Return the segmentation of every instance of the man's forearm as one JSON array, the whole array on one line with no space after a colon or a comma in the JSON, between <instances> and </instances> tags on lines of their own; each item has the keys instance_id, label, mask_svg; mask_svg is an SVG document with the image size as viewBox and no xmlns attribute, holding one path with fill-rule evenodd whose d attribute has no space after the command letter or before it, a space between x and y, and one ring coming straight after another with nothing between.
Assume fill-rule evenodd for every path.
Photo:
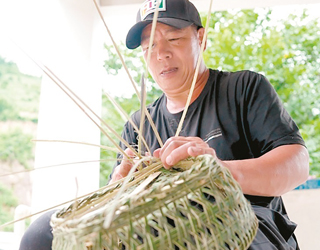
<instances>
[{"instance_id":1,"label":"man's forearm","mask_svg":"<svg viewBox=\"0 0 320 250\"><path fill-rule=\"evenodd\" d=\"M244 193L249 195L270 196L279 196L293 189L307 180L309 169L309 156L307 150L304 146L296 144L288 145L280 146L267 153L259 158L253 159L230 161L222 161L222 164L226 166L231 172L234 177L239 183Z\"/></svg>"}]
</instances>

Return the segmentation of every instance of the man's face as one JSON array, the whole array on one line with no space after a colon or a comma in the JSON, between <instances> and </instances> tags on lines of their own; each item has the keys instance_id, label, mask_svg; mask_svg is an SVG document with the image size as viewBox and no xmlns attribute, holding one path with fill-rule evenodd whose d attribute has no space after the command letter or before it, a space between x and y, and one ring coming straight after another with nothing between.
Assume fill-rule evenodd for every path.
<instances>
[{"instance_id":1,"label":"man's face","mask_svg":"<svg viewBox=\"0 0 320 250\"><path fill-rule=\"evenodd\" d=\"M203 28L198 31L193 25L183 29L178 29L158 22L156 26L150 61L148 67L154 79L161 89L167 94L177 94L190 89L200 51L200 48L203 35ZM150 24L144 28L141 37L141 45L144 52L144 58L147 60L149 42L150 38L152 25Z\"/></svg>"}]
</instances>

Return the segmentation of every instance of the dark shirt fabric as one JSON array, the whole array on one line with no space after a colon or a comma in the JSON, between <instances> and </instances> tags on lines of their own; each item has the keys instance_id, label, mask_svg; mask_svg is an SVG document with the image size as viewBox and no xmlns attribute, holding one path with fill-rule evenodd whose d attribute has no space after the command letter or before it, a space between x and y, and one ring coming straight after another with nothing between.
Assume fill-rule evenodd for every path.
<instances>
[{"instance_id":1,"label":"dark shirt fabric","mask_svg":"<svg viewBox=\"0 0 320 250\"><path fill-rule=\"evenodd\" d=\"M200 95L189 107L180 136L197 136L208 142L209 146L215 149L217 156L222 160L236 160L256 158L281 145L296 144L305 145L296 125L283 106L273 87L263 75L251 71L229 72L224 72L216 70L210 70L210 75L206 85ZM281 197L263 197L246 195L246 198L250 201L259 220L259 232L249 249L299 249L293 234L296 225L288 219ZM163 142L175 135L182 113L171 114L166 108L166 96L164 94L147 108L153 120ZM160 147L155 135L147 119L144 125L144 137L152 152ZM132 145L137 145L138 136L131 124L127 122L124 127L122 137ZM132 119L139 128L140 120L140 110L132 115ZM121 147L126 147L120 143Z\"/></svg>"}]
</instances>

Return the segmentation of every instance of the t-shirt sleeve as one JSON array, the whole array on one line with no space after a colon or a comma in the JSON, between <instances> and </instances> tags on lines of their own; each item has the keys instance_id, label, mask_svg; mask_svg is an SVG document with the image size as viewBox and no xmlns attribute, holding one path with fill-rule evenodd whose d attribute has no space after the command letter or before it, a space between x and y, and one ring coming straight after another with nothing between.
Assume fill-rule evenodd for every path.
<instances>
[{"instance_id":1,"label":"t-shirt sleeve","mask_svg":"<svg viewBox=\"0 0 320 250\"><path fill-rule=\"evenodd\" d=\"M306 145L305 144L300 134L297 126L291 117L285 109L280 99L275 90L268 80L262 75L251 72L247 72L248 75L244 77L249 77L246 87L243 88L243 95L240 99L244 121L247 127L247 131L246 135L249 142L252 153L257 157L281 145L296 144Z\"/></svg>"}]
</instances>

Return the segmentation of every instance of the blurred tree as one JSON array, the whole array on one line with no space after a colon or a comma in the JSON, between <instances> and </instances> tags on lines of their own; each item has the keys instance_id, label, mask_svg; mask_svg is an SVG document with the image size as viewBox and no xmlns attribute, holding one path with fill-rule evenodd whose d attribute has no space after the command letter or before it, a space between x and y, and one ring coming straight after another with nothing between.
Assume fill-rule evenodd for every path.
<instances>
[{"instance_id":1,"label":"blurred tree","mask_svg":"<svg viewBox=\"0 0 320 250\"><path fill-rule=\"evenodd\" d=\"M41 78L39 77L27 75L20 72L16 64L12 62L6 60L0 56L0 121L31 121L35 123L37 122L40 91L40 86Z\"/></svg>"},{"instance_id":2,"label":"blurred tree","mask_svg":"<svg viewBox=\"0 0 320 250\"><path fill-rule=\"evenodd\" d=\"M13 217L15 207L19 204L17 199L12 192L12 191L5 187L0 184L0 210L0 225L4 225L3 224L13 220L14 216ZM3 228L2 231L7 231L12 232L14 227L13 225L9 225L9 226Z\"/></svg>"},{"instance_id":3,"label":"blurred tree","mask_svg":"<svg viewBox=\"0 0 320 250\"><path fill-rule=\"evenodd\" d=\"M28 161L33 160L33 142L31 141L32 137L31 135L23 133L22 129L17 128L4 132L0 132L0 161L6 162L10 165L15 161L17 161L23 166L27 169L30 168Z\"/></svg>"},{"instance_id":4,"label":"blurred tree","mask_svg":"<svg viewBox=\"0 0 320 250\"><path fill-rule=\"evenodd\" d=\"M211 16L210 29L208 36L208 45L204 57L208 67L231 71L247 69L259 72L265 75L273 85L283 102L286 108L298 125L305 140L310 154L310 174L320 176L320 107L320 75L319 71L320 63L320 24L319 19L310 19L306 10L297 15L290 15L286 20L274 20L270 9L256 11L252 10L243 10L232 13L225 11L216 13ZM203 17L204 23L207 17Z\"/></svg>"},{"instance_id":5,"label":"blurred tree","mask_svg":"<svg viewBox=\"0 0 320 250\"><path fill-rule=\"evenodd\" d=\"M40 84L41 78L22 74L15 63L9 62L0 56L0 154L1 174L6 173L9 171L14 172L18 169L21 170L21 166L27 169L31 167L34 156L34 143L31 141L32 137L32 130L36 129L40 91ZM6 222L13 220L14 209L19 203L19 197L21 200L21 193L15 196L14 192L15 186L18 182L6 181L11 179L18 180L12 176L0 178L0 225ZM13 224L1 230L9 231L13 231ZM24 186L24 190L28 190L29 186Z\"/></svg>"}]
</instances>

